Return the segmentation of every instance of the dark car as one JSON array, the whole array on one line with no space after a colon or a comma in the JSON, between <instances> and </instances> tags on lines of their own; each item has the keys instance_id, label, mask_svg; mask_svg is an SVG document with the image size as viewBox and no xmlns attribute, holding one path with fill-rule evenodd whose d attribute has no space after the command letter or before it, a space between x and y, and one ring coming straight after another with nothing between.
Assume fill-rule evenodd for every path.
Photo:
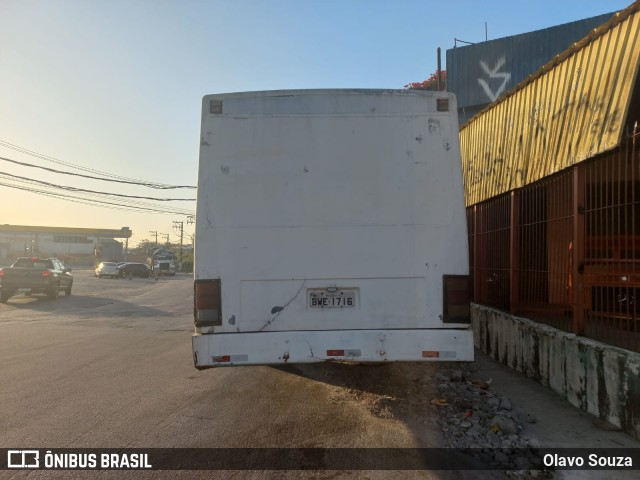
<instances>
[{"instance_id":1,"label":"dark car","mask_svg":"<svg viewBox=\"0 0 640 480\"><path fill-rule=\"evenodd\" d=\"M122 264L118 268L120 277L127 277L131 276L135 277L148 278L150 275L150 269L147 265L143 263L138 263L131 262Z\"/></svg>"},{"instance_id":2,"label":"dark car","mask_svg":"<svg viewBox=\"0 0 640 480\"><path fill-rule=\"evenodd\" d=\"M53 299L57 298L60 290L64 291L66 295L71 295L73 280L72 271L56 258L21 257L10 267L0 269L0 302L6 303L10 297L18 293L23 293L27 295L36 294L44 294Z\"/></svg>"}]
</instances>

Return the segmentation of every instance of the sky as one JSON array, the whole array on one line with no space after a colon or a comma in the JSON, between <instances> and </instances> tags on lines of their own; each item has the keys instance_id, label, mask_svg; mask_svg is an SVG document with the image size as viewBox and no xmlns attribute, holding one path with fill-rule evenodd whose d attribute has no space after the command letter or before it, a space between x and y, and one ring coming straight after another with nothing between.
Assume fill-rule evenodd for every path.
<instances>
[{"instance_id":1,"label":"sky","mask_svg":"<svg viewBox=\"0 0 640 480\"><path fill-rule=\"evenodd\" d=\"M133 231L132 244L155 237L151 232L168 235L172 242L178 241L174 222L183 222L186 244L194 229L195 201L164 201L155 199L196 199L195 188L156 189L144 185L196 186L202 99L207 94L247 91L318 88L401 88L411 82L424 80L436 70L436 48L441 47L443 61L456 38L475 43L485 39L485 21L489 40L524 33L623 9L631 4L631 0L539 0L535 2L515 0L444 0L0 0L0 224L119 229L125 225ZM81 177L76 174L113 179L109 182ZM56 185L83 189L89 192L61 190ZM98 195L95 191L143 198ZM69 176L35 167L76 173Z\"/></svg>"}]
</instances>

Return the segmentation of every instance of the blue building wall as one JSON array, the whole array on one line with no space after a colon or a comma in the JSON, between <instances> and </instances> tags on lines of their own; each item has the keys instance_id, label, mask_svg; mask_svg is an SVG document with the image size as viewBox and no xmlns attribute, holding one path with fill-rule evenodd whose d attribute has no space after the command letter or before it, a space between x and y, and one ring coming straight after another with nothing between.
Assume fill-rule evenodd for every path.
<instances>
[{"instance_id":1,"label":"blue building wall","mask_svg":"<svg viewBox=\"0 0 640 480\"><path fill-rule=\"evenodd\" d=\"M608 21L615 12L531 32L446 50L447 89L456 94L461 124L501 96L553 58L587 35L591 30Z\"/></svg>"}]
</instances>

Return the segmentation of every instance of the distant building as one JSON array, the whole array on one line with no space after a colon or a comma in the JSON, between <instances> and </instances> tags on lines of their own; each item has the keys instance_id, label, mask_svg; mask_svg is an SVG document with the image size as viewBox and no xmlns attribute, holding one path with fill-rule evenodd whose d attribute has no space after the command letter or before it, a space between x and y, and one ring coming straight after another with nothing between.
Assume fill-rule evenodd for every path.
<instances>
[{"instance_id":1,"label":"distant building","mask_svg":"<svg viewBox=\"0 0 640 480\"><path fill-rule=\"evenodd\" d=\"M594 29L609 20L614 13L602 15L531 32L463 46L446 50L447 89L456 94L460 124L462 124L524 80L559 54L586 36Z\"/></svg>"},{"instance_id":2,"label":"distant building","mask_svg":"<svg viewBox=\"0 0 640 480\"><path fill-rule=\"evenodd\" d=\"M68 263L90 264L98 260L109 260L118 261L124 259L128 239L132 236L132 232L127 226L119 229L102 229L12 225L0 225L0 262L6 263L20 256L30 255L44 257L55 256ZM124 239L124 243L117 239Z\"/></svg>"}]
</instances>

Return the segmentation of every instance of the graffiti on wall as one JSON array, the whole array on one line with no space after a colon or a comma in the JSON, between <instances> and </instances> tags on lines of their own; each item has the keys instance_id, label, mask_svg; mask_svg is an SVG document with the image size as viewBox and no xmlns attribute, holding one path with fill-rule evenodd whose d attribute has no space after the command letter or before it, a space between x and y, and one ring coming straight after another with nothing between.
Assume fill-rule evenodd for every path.
<instances>
[{"instance_id":1,"label":"graffiti on wall","mask_svg":"<svg viewBox=\"0 0 640 480\"><path fill-rule=\"evenodd\" d=\"M507 61L503 55L496 63L493 68L489 67L486 62L482 61L479 62L481 68L489 79L502 79L502 82L496 90L492 90L488 81L483 78L476 79L492 103L504 92L512 74L508 72L502 72L500 71Z\"/></svg>"},{"instance_id":2,"label":"graffiti on wall","mask_svg":"<svg viewBox=\"0 0 640 480\"><path fill-rule=\"evenodd\" d=\"M623 116L619 106L609 104L609 96L594 89L586 88L575 95L559 99L559 104L539 99L526 110L520 110L514 105L500 107L502 115L501 125L506 135L496 135L490 126L496 125L477 122L476 130L472 135L471 130L465 131L461 139L462 150L469 160L464 161L466 193L468 201L475 203L515 188L519 188L543 177L598 154L613 145L622 128ZM473 134L483 138L483 142L474 142L471 147L469 141Z\"/></svg>"}]
</instances>

